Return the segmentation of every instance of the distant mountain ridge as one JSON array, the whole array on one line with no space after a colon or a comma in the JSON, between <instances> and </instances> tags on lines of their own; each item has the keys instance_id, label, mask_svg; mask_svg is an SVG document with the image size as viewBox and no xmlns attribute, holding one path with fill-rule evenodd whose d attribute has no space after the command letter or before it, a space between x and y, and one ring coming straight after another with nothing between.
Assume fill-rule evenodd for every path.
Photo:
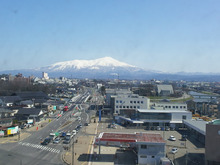
<instances>
[{"instance_id":1,"label":"distant mountain ridge","mask_svg":"<svg viewBox=\"0 0 220 165\"><path fill-rule=\"evenodd\" d=\"M41 68L39 69L43 69L53 71L59 71L75 69L79 70L82 69L86 69L97 70L103 67L113 68L116 67L138 68L132 65L127 64L123 62L118 61L110 57L103 57L105 58L101 58L93 60L77 60L61 62L56 63L46 67Z\"/></svg>"},{"instance_id":2,"label":"distant mountain ridge","mask_svg":"<svg viewBox=\"0 0 220 165\"><path fill-rule=\"evenodd\" d=\"M41 77L43 71L49 73L49 77L61 77L61 76L69 78L78 78L85 79L83 78L98 79L114 79L119 77L121 79L130 79L147 80L151 79L168 80L176 80L199 81L220 81L220 74L216 74L212 73L208 74L204 73L188 73L184 72L174 73L169 73L158 71L147 70L116 60L110 57L106 57L93 60L75 60L62 62L58 62L54 64L44 67L33 69L2 71L1 74L5 73L14 75L18 73L21 73L26 76L34 75L35 76Z\"/></svg>"}]
</instances>

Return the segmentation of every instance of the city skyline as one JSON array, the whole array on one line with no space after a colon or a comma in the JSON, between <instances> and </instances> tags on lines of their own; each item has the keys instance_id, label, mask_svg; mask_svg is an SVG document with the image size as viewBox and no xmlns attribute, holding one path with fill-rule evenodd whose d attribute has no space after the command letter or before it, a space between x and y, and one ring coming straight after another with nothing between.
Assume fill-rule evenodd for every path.
<instances>
[{"instance_id":1,"label":"city skyline","mask_svg":"<svg viewBox=\"0 0 220 165\"><path fill-rule=\"evenodd\" d=\"M31 1L9 1L0 2L0 43L1 65L0 70L7 70L37 68L47 66L57 62L76 60L92 60L108 56L120 61L148 70L156 70L166 72L189 72L220 73L218 62L220 60L219 51L219 46L220 39L219 24L220 12L218 9L220 2L215 0L209 1L176 1L172 0L168 1L118 1L114 0L110 1L67 1L50 0L48 1Z\"/></svg>"}]
</instances>

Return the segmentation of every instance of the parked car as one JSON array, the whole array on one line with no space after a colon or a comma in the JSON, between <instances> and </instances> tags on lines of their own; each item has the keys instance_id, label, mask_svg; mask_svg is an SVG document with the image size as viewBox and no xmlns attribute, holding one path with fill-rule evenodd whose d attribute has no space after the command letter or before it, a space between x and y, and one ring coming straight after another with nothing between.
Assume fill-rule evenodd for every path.
<instances>
[{"instance_id":1,"label":"parked car","mask_svg":"<svg viewBox=\"0 0 220 165\"><path fill-rule=\"evenodd\" d=\"M61 139L60 138L56 138L53 142L54 144L58 144L59 143Z\"/></svg>"},{"instance_id":2,"label":"parked car","mask_svg":"<svg viewBox=\"0 0 220 165\"><path fill-rule=\"evenodd\" d=\"M166 131L170 131L170 129L167 125L165 128Z\"/></svg>"},{"instance_id":3,"label":"parked car","mask_svg":"<svg viewBox=\"0 0 220 165\"><path fill-rule=\"evenodd\" d=\"M176 141L176 139L172 134L169 138L170 141Z\"/></svg>"},{"instance_id":4,"label":"parked car","mask_svg":"<svg viewBox=\"0 0 220 165\"><path fill-rule=\"evenodd\" d=\"M179 148L172 148L171 153L175 154L176 152L177 154L178 149Z\"/></svg>"}]
</instances>

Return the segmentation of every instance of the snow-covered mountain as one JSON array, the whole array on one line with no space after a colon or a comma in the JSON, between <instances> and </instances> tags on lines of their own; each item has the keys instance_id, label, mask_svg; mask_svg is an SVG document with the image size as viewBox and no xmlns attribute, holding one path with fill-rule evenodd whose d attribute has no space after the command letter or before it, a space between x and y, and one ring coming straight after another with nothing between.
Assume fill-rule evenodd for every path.
<instances>
[{"instance_id":1,"label":"snow-covered mountain","mask_svg":"<svg viewBox=\"0 0 220 165\"><path fill-rule=\"evenodd\" d=\"M135 66L127 64L123 62L118 61L110 57L106 57L93 60L77 60L61 62L56 63L45 67L41 67L37 69L14 70L6 71L1 71L0 74L12 74L14 75L18 73L22 73L23 75L28 76L32 75L41 77L43 71L49 73L49 77L58 77L63 76L69 78L76 78L107 79L113 79L117 78L124 79L136 79L147 80L151 79L168 80L176 80L199 81L220 81L220 74L215 74L193 73L186 73L182 72L178 73L168 73L159 71L149 70L145 70Z\"/></svg>"},{"instance_id":2,"label":"snow-covered mountain","mask_svg":"<svg viewBox=\"0 0 220 165\"><path fill-rule=\"evenodd\" d=\"M61 62L56 63L49 66L36 69L36 71L47 72L51 75L55 77L56 76L64 76L68 77L85 78L113 78L114 75L120 75L121 78L126 78L133 76L137 77L136 76L146 72L145 70L132 65L126 64L128 63L121 62L110 57L103 57L105 58L101 58L93 60L77 60Z\"/></svg>"},{"instance_id":3,"label":"snow-covered mountain","mask_svg":"<svg viewBox=\"0 0 220 165\"><path fill-rule=\"evenodd\" d=\"M76 69L78 70L83 69L97 70L104 67L113 68L118 67L129 68L133 68L133 69L137 68L137 67L127 64L123 62L118 61L110 57L103 57L105 58L101 58L93 60L77 60L61 62L56 63L44 68L44 69L52 71L60 71Z\"/></svg>"}]
</instances>

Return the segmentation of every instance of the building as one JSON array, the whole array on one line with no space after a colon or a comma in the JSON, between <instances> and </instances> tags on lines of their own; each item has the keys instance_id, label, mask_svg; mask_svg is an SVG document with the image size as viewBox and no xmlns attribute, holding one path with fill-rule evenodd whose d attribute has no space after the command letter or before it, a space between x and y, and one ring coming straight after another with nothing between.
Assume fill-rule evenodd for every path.
<instances>
[{"instance_id":1,"label":"building","mask_svg":"<svg viewBox=\"0 0 220 165\"><path fill-rule=\"evenodd\" d=\"M96 144L103 145L108 145L129 147L134 149L137 152L138 162L139 165L146 165L144 164L152 165L159 164L163 162L163 161L170 162L168 159L163 159L166 158L165 149L166 142L165 141L160 134L150 133L104 133L104 132L99 134L98 138L96 138Z\"/></svg>"},{"instance_id":2,"label":"building","mask_svg":"<svg viewBox=\"0 0 220 165\"><path fill-rule=\"evenodd\" d=\"M119 114L123 111L138 109L149 109L150 105L150 99L147 98L147 97L136 95L138 94L131 94L129 95L120 95L112 96L113 101L112 102L113 104L114 114Z\"/></svg>"},{"instance_id":3,"label":"building","mask_svg":"<svg viewBox=\"0 0 220 165\"><path fill-rule=\"evenodd\" d=\"M195 120L196 119L192 119L188 120L185 120L183 121L185 126L187 129L187 130L186 134L191 135L187 137L191 138L195 139L203 144L205 144L206 130L206 126L207 122L201 119Z\"/></svg>"},{"instance_id":4,"label":"building","mask_svg":"<svg viewBox=\"0 0 220 165\"><path fill-rule=\"evenodd\" d=\"M183 127L183 120L193 119L192 118L192 113L188 111L176 110L161 110L143 109L138 109L134 111L133 112L129 117L125 115L123 117L122 115L118 116L118 118L117 122L120 123L125 126L133 126L144 127L149 130L162 129L166 129L164 128L168 127L172 129L177 129Z\"/></svg>"},{"instance_id":5,"label":"building","mask_svg":"<svg viewBox=\"0 0 220 165\"><path fill-rule=\"evenodd\" d=\"M9 110L10 109L0 108L0 127L8 127L12 125L13 115L13 111Z\"/></svg>"},{"instance_id":6,"label":"building","mask_svg":"<svg viewBox=\"0 0 220 165\"><path fill-rule=\"evenodd\" d=\"M42 72L42 77L43 79L48 80L49 78L48 73L44 72Z\"/></svg>"},{"instance_id":7,"label":"building","mask_svg":"<svg viewBox=\"0 0 220 165\"><path fill-rule=\"evenodd\" d=\"M157 89L156 89L158 96L168 96L175 93L174 92L172 85L157 85Z\"/></svg>"},{"instance_id":8,"label":"building","mask_svg":"<svg viewBox=\"0 0 220 165\"><path fill-rule=\"evenodd\" d=\"M111 103L111 96L122 95L127 95L132 94L132 90L131 92L130 89L106 89L106 94L105 103L106 105L110 105Z\"/></svg>"},{"instance_id":9,"label":"building","mask_svg":"<svg viewBox=\"0 0 220 165\"><path fill-rule=\"evenodd\" d=\"M205 153L206 165L219 165L220 163L220 119L216 120L214 120L214 121L206 125L206 132L205 149Z\"/></svg>"},{"instance_id":10,"label":"building","mask_svg":"<svg viewBox=\"0 0 220 165\"><path fill-rule=\"evenodd\" d=\"M44 116L44 114L42 110L41 109L31 108L22 108L18 110L17 114L15 114L16 119L23 121L25 121L29 119L33 119L35 123L36 122L39 122Z\"/></svg>"},{"instance_id":11,"label":"building","mask_svg":"<svg viewBox=\"0 0 220 165\"><path fill-rule=\"evenodd\" d=\"M187 104L185 103L178 103L162 102L158 102L156 103L152 103L151 106L152 109L163 110L169 110L167 109L172 110L182 110L186 111L187 109Z\"/></svg>"}]
</instances>

